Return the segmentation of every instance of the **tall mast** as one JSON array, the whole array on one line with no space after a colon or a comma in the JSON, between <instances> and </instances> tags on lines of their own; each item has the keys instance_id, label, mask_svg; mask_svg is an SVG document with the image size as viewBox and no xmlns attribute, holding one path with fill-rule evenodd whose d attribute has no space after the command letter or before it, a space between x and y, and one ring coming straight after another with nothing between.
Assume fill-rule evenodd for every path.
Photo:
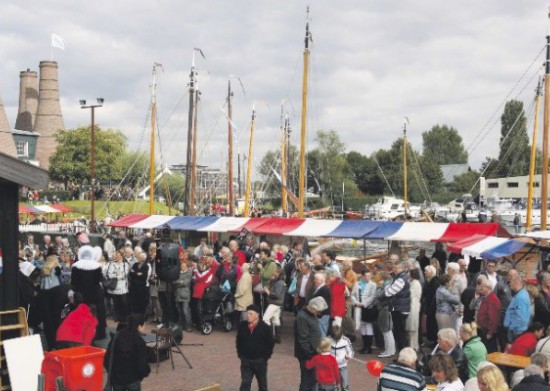
<instances>
[{"instance_id":1,"label":"tall mast","mask_svg":"<svg viewBox=\"0 0 550 391\"><path fill-rule=\"evenodd\" d=\"M303 72L302 95L302 107L301 130L300 159L299 184L298 218L304 218L304 211L306 179L306 150L307 132L306 128L307 110L307 98L308 76L309 54L309 43L311 36L309 29L309 22L306 23L305 45L303 57ZM308 20L309 18L309 6L307 9Z\"/></svg>"},{"instance_id":2,"label":"tall mast","mask_svg":"<svg viewBox=\"0 0 550 391\"><path fill-rule=\"evenodd\" d=\"M155 128L157 120L156 117L156 68L158 64L161 68L162 66L161 64L154 63L153 67L152 76L152 83L151 87L152 91L151 106L151 131L150 154L150 172L149 195L149 214L152 215L154 214L154 205L155 183Z\"/></svg>"},{"instance_id":3,"label":"tall mast","mask_svg":"<svg viewBox=\"0 0 550 391\"><path fill-rule=\"evenodd\" d=\"M229 214L230 216L234 216L234 206L233 183L233 138L232 115L232 98L233 94L231 90L231 82L229 79L228 84L228 93L227 97L228 113L228 178L227 176L228 184L228 192Z\"/></svg>"},{"instance_id":4,"label":"tall mast","mask_svg":"<svg viewBox=\"0 0 550 391\"><path fill-rule=\"evenodd\" d=\"M187 145L186 168L186 183L184 209L184 215L194 215L194 211L196 178L196 153L197 109L196 107L199 94L197 86L197 71L195 67L195 52L199 52L202 57L206 59L203 52L200 48L193 48L192 63L190 74L189 89L189 102L188 125Z\"/></svg>"},{"instance_id":5,"label":"tall mast","mask_svg":"<svg viewBox=\"0 0 550 391\"><path fill-rule=\"evenodd\" d=\"M194 62L194 51L193 54L193 59L190 73L189 90L189 101L188 124L187 146L186 167L186 185L184 209L184 215L189 215L192 211L191 197L192 187L192 169L191 167L193 159L192 150L193 140L193 133L195 109L195 101L196 97L195 90L195 82L196 80Z\"/></svg>"},{"instance_id":6,"label":"tall mast","mask_svg":"<svg viewBox=\"0 0 550 391\"><path fill-rule=\"evenodd\" d=\"M403 136L404 134L403 141L403 170L404 192L404 210L405 216L406 218L408 204L407 206L407 196L408 192L407 183L407 140L406 130L407 122L405 122L403 128Z\"/></svg>"},{"instance_id":7,"label":"tall mast","mask_svg":"<svg viewBox=\"0 0 550 391\"><path fill-rule=\"evenodd\" d=\"M282 138L281 147L281 175L282 189L281 198L282 196L281 205L282 215L286 217L287 209L288 209L287 202L287 190L286 186L287 180L287 153L286 149L287 145L287 135L286 120L283 115L284 107L281 103L281 116L280 120L281 124L281 134Z\"/></svg>"},{"instance_id":8,"label":"tall mast","mask_svg":"<svg viewBox=\"0 0 550 391\"><path fill-rule=\"evenodd\" d=\"M533 133L531 154L530 163L529 177L528 194L527 206L526 223L526 230L528 233L531 229L532 223L532 207L534 188L534 178L536 162L536 146L538 125L538 121L540 97L542 92L542 87L540 79L536 89L535 106L535 113Z\"/></svg>"},{"instance_id":9,"label":"tall mast","mask_svg":"<svg viewBox=\"0 0 550 391\"><path fill-rule=\"evenodd\" d=\"M241 158L240 153L237 154L238 178L238 198L240 199L242 195L241 190Z\"/></svg>"},{"instance_id":10,"label":"tall mast","mask_svg":"<svg viewBox=\"0 0 550 391\"><path fill-rule=\"evenodd\" d=\"M249 147L247 162L247 172L245 192L245 200L244 211L243 213L244 217L249 217L249 209L251 186L251 180L252 162L253 142L255 123L255 110L253 105L252 114L250 134Z\"/></svg>"},{"instance_id":11,"label":"tall mast","mask_svg":"<svg viewBox=\"0 0 550 391\"><path fill-rule=\"evenodd\" d=\"M545 76L544 105L543 141L542 150L542 163L541 198L541 230L547 230L547 211L548 189L548 163L549 153L548 148L549 124L550 120L549 116L550 104L550 36L547 36Z\"/></svg>"}]
</instances>

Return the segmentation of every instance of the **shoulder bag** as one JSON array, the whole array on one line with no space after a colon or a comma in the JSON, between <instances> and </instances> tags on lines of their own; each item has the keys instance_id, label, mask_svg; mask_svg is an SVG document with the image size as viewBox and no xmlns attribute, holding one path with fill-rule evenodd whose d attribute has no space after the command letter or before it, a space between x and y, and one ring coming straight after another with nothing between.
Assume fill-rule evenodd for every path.
<instances>
[{"instance_id":1,"label":"shoulder bag","mask_svg":"<svg viewBox=\"0 0 550 391\"><path fill-rule=\"evenodd\" d=\"M111 262L110 261L107 267L107 273L106 271L107 278L103 280L103 285L104 289L109 290L115 290L118 282L117 278L109 278L109 268L111 264Z\"/></svg>"}]
</instances>

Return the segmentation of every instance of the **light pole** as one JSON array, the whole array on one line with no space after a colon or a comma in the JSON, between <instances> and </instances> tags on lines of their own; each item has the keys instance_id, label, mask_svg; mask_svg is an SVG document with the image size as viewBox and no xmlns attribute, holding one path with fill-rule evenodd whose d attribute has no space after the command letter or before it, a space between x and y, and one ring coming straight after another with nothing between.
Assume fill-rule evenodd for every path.
<instances>
[{"instance_id":1,"label":"light pole","mask_svg":"<svg viewBox=\"0 0 550 391\"><path fill-rule=\"evenodd\" d=\"M94 119L95 109L103 106L104 100L103 98L97 98L97 104L92 104L86 105L86 100L79 100L82 109L91 109L91 142L90 165L90 186L91 213L90 226L91 226L95 223L95 210L94 206L95 196L95 190L94 192L95 184L95 128Z\"/></svg>"}]
</instances>

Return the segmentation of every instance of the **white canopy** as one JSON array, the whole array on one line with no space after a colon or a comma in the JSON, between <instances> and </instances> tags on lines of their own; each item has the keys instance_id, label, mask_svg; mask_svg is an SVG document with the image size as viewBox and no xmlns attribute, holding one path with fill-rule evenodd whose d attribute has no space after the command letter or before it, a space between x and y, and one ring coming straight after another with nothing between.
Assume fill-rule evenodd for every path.
<instances>
[{"instance_id":1,"label":"white canopy","mask_svg":"<svg viewBox=\"0 0 550 391\"><path fill-rule=\"evenodd\" d=\"M238 217L220 217L213 223L207 226L201 228L196 231L211 232L225 232L234 231L248 222L250 218Z\"/></svg>"},{"instance_id":2,"label":"white canopy","mask_svg":"<svg viewBox=\"0 0 550 391\"><path fill-rule=\"evenodd\" d=\"M439 239L446 231L449 226L449 223L431 223L417 222L411 223L405 222L397 232L386 238L386 240L411 241L430 241Z\"/></svg>"},{"instance_id":3,"label":"white canopy","mask_svg":"<svg viewBox=\"0 0 550 391\"><path fill-rule=\"evenodd\" d=\"M291 231L285 233L284 235L289 236L317 237L320 237L328 234L338 227L342 222L339 220L330 220L310 219L306 219L299 227Z\"/></svg>"}]
</instances>

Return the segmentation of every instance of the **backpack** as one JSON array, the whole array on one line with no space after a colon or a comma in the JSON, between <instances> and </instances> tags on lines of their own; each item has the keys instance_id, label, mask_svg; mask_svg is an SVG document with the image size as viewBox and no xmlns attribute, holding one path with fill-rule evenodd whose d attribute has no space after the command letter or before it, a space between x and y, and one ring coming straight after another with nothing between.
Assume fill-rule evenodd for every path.
<instances>
[{"instance_id":1,"label":"backpack","mask_svg":"<svg viewBox=\"0 0 550 391\"><path fill-rule=\"evenodd\" d=\"M181 268L179 262L179 246L175 244L162 244L159 250L160 254L160 260L158 264L158 268L156 272L158 277L161 281L168 282L172 282L178 280L180 273Z\"/></svg>"}]
</instances>

